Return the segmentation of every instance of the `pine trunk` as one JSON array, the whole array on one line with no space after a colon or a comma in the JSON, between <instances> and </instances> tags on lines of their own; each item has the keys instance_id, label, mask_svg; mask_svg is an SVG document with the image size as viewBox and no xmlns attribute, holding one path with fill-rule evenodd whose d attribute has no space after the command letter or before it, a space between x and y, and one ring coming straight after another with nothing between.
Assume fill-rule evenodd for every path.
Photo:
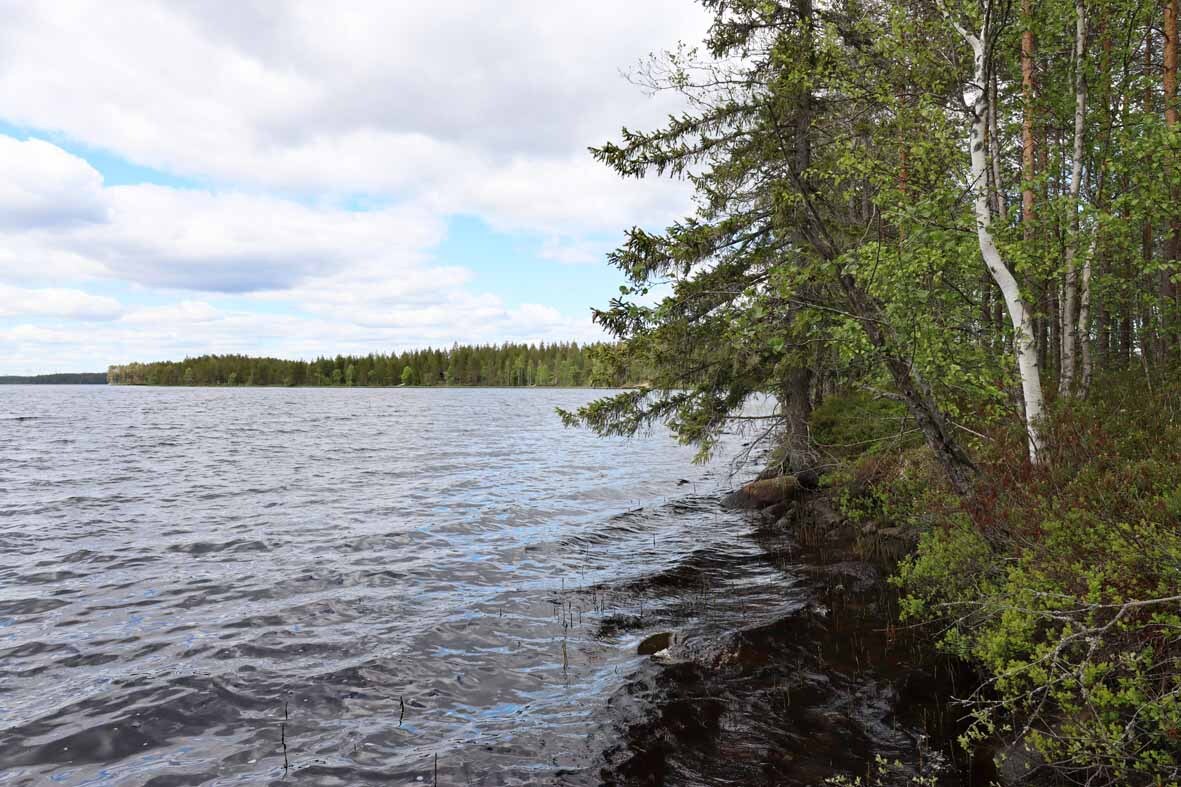
<instances>
[{"instance_id":1,"label":"pine trunk","mask_svg":"<svg viewBox=\"0 0 1181 787\"><path fill-rule=\"evenodd\" d=\"M1162 274L1161 288L1163 335L1170 337L1181 350L1181 327L1177 323L1177 288L1170 275L1177 273L1176 267L1181 254L1181 217L1177 217L1178 203L1181 195L1174 181L1171 188L1173 217L1170 222L1169 235L1166 247L1166 257L1168 264ZM1177 24L1178 0L1165 0L1163 19L1164 51L1163 87L1166 125L1171 132L1176 130L1178 119L1177 94Z\"/></svg>"}]
</instances>

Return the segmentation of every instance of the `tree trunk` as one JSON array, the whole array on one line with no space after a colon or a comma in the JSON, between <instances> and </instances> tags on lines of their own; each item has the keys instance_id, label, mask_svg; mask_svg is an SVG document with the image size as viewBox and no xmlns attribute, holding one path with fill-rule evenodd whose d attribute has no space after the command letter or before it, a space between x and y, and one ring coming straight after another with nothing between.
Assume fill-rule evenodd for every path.
<instances>
[{"instance_id":1,"label":"tree trunk","mask_svg":"<svg viewBox=\"0 0 1181 787\"><path fill-rule=\"evenodd\" d=\"M1083 312L1080 305L1076 324L1075 303L1077 288L1075 259L1078 251L1080 228L1079 197L1081 185L1087 94L1087 86L1085 77L1087 26L1085 0L1075 0L1076 28L1074 51L1075 104L1069 205L1071 210L1071 220L1065 253L1065 274L1062 325L1062 363L1059 381L1059 396L1071 396L1075 382L1075 354L1081 327L1085 324ZM1089 287L1090 273L1088 257L1084 274L1085 286ZM1084 297L1089 301L1089 292Z\"/></svg>"},{"instance_id":2,"label":"tree trunk","mask_svg":"<svg viewBox=\"0 0 1181 787\"><path fill-rule=\"evenodd\" d=\"M971 157L971 180L973 187L978 244L986 265L1000 289L1005 301L1014 330L1015 351L1022 388L1028 444L1028 454L1032 464L1042 464L1046 459L1043 431L1044 403L1034 333L1032 313L1025 302L1014 274L1003 260L993 238L987 188L987 157L984 144L988 105L987 91L988 75L986 42L990 31L986 28L978 36L958 28L973 51L974 72L973 83L965 88L965 100L972 113L972 125L969 137Z\"/></svg>"},{"instance_id":3,"label":"tree trunk","mask_svg":"<svg viewBox=\"0 0 1181 787\"><path fill-rule=\"evenodd\" d=\"M1036 177L1035 162L1035 141L1033 120L1035 95L1034 70L1034 58L1035 42L1032 27L1032 0L1022 0L1022 16L1025 26L1021 39L1021 62L1023 105L1022 128L1022 162L1023 168L1022 219L1024 239L1027 243L1033 240L1033 224L1035 217L1035 201L1034 182Z\"/></svg>"},{"instance_id":4,"label":"tree trunk","mask_svg":"<svg viewBox=\"0 0 1181 787\"><path fill-rule=\"evenodd\" d=\"M859 286L851 274L842 273L839 278L852 311L858 317L872 345L880 351L897 391L907 404L908 409L940 464L953 488L961 495L968 495L979 470L956 440L951 425L937 405L931 387L908 360L900 355L896 338L881 306L871 295Z\"/></svg>"},{"instance_id":5,"label":"tree trunk","mask_svg":"<svg viewBox=\"0 0 1181 787\"><path fill-rule=\"evenodd\" d=\"M1181 350L1181 332L1177 324L1177 289L1171 278L1181 254L1181 218L1177 217L1178 201L1181 196L1174 181L1171 188L1171 213L1169 236L1166 245L1166 259L1168 264L1162 272L1161 288L1163 337L1171 337ZM1177 92L1177 24L1178 0L1165 0L1163 18L1164 52L1163 87L1166 125L1170 131L1175 131L1178 120Z\"/></svg>"},{"instance_id":6,"label":"tree trunk","mask_svg":"<svg viewBox=\"0 0 1181 787\"><path fill-rule=\"evenodd\" d=\"M1089 337L1090 329L1091 283L1092 265L1097 245L1097 232L1091 239L1089 252L1083 266L1080 294L1077 331L1079 339L1081 358L1081 378L1078 385L1078 392L1080 396L1085 398L1088 393L1093 374L1093 363Z\"/></svg>"},{"instance_id":7,"label":"tree trunk","mask_svg":"<svg viewBox=\"0 0 1181 787\"><path fill-rule=\"evenodd\" d=\"M1155 349L1156 341L1153 327L1156 321L1151 311L1151 306L1145 306L1145 311L1139 333L1140 337L1139 346L1142 358L1146 363L1150 351ZM1144 51L1143 74L1145 78L1145 90L1143 98L1143 109L1145 113L1151 112L1153 104L1152 88L1148 81L1153 69L1153 34L1150 28L1147 36ZM1145 268L1151 267L1154 242L1154 231L1151 218L1147 218L1144 223L1141 236L1142 258Z\"/></svg>"},{"instance_id":8,"label":"tree trunk","mask_svg":"<svg viewBox=\"0 0 1181 787\"><path fill-rule=\"evenodd\" d=\"M999 130L997 116L997 98L998 92L996 76L994 74L989 85L988 122L989 155L992 181L994 206L998 218L1002 224L1006 223L1006 206L1001 175L1000 160L1001 155Z\"/></svg>"},{"instance_id":9,"label":"tree trunk","mask_svg":"<svg viewBox=\"0 0 1181 787\"><path fill-rule=\"evenodd\" d=\"M783 444L785 448L784 469L787 473L797 474L807 470L813 470L819 462L819 458L812 443L809 430L809 421L812 409L811 403L812 371L807 368L792 368L786 373L780 398L780 404L784 422Z\"/></svg>"}]
</instances>

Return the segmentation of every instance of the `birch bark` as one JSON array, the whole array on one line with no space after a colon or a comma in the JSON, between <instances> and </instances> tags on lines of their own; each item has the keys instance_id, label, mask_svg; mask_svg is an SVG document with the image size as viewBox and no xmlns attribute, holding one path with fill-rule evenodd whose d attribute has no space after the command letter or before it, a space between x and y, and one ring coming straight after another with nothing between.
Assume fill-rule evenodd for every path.
<instances>
[{"instance_id":1,"label":"birch bark","mask_svg":"<svg viewBox=\"0 0 1181 787\"><path fill-rule=\"evenodd\" d=\"M1029 458L1032 464L1043 464L1047 459L1043 428L1045 409L1031 311L1022 296L1018 282L997 248L991 228L990 196L988 186L988 157L985 145L988 116L988 50L990 8L986 2L981 34L972 33L961 25L940 5L944 15L973 51L973 81L965 87L964 100L972 119L969 137L971 160L970 171L978 244L987 268L1002 293L1014 332L1014 343L1024 405Z\"/></svg>"},{"instance_id":2,"label":"birch bark","mask_svg":"<svg viewBox=\"0 0 1181 787\"><path fill-rule=\"evenodd\" d=\"M1086 57L1087 24L1085 0L1075 0L1076 24L1075 49L1075 103L1071 177L1068 196L1071 213L1071 224L1065 254L1065 274L1062 319L1061 373L1059 380L1059 395L1070 396L1075 386L1076 352L1084 314L1079 310L1077 323L1075 316L1076 295L1078 288L1075 260L1077 256L1080 230L1079 197L1081 186L1086 108L1087 104ZM1087 269L1084 273L1085 285L1089 290L1090 274L1088 258L1086 263ZM1084 297L1089 302L1089 291ZM1081 340L1087 341L1084 333Z\"/></svg>"}]
</instances>

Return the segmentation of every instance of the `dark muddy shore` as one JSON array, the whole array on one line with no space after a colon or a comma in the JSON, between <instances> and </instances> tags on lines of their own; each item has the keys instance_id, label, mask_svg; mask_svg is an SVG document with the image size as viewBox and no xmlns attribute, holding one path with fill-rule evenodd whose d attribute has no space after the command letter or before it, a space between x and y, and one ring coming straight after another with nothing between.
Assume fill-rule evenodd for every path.
<instances>
[{"instance_id":1,"label":"dark muddy shore","mask_svg":"<svg viewBox=\"0 0 1181 787\"><path fill-rule=\"evenodd\" d=\"M890 536L864 535L841 523L824 496L814 492L785 513L781 508L749 513L752 538L763 550L756 559L779 569L796 602L775 612L759 604L760 589L736 590L726 577L742 570L725 555L698 554L674 570L652 577L630 589L663 610L641 623L646 631L664 627L673 634L671 645L610 701L621 710L641 703L647 711L628 726L601 773L602 783L638 785L815 785L837 776L877 776L871 784L909 784L918 776L940 785L988 785L996 773L988 754L970 757L954 741L961 728L954 698L970 692L975 677L963 666L936 654L928 633L898 627L897 595L886 583L893 563L906 546ZM634 618L608 621L615 629L642 625ZM659 598L679 597L681 603L660 607ZM882 774L879 759L895 764ZM712 591L725 584L724 596Z\"/></svg>"}]
</instances>

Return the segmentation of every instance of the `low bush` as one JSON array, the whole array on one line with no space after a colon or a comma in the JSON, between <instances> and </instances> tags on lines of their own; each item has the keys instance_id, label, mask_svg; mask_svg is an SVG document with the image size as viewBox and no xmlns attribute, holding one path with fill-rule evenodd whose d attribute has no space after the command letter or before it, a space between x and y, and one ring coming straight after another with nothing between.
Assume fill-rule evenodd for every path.
<instances>
[{"instance_id":1,"label":"low bush","mask_svg":"<svg viewBox=\"0 0 1181 787\"><path fill-rule=\"evenodd\" d=\"M879 405L861 401L846 420L836 403L818 412L817 433L835 442L865 442L862 454L850 456L829 481L845 515L855 521L874 521L918 530L918 548L900 564L894 580L904 593L902 608L905 619L932 625L943 649L978 665L986 680L967 702L975 721L964 743L979 737L1023 738L1044 757L1049 774L1086 784L1181 785L1181 376L1150 389L1133 376L1097 380L1087 400L1061 399L1052 404L1048 425L1050 462L1034 468L1025 459L1025 434L1017 428L994 427L973 446L982 473L969 499L949 495L927 453L895 443L884 449L883 420L865 416Z\"/></svg>"}]
</instances>

